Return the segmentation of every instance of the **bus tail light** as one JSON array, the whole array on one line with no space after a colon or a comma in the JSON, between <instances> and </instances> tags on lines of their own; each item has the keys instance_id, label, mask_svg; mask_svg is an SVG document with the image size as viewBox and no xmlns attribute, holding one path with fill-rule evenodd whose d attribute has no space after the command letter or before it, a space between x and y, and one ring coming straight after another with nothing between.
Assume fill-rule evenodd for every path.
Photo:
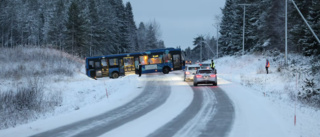
<instances>
[{"instance_id":1,"label":"bus tail light","mask_svg":"<svg viewBox=\"0 0 320 137\"><path fill-rule=\"evenodd\" d=\"M203 76L201 75L196 75L197 78L201 78Z\"/></svg>"}]
</instances>

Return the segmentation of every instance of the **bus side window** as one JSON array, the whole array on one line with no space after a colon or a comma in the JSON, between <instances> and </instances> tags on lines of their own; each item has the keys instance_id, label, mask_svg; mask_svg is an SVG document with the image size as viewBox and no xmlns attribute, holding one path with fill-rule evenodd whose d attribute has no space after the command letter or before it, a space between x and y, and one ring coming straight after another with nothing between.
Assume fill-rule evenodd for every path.
<instances>
[{"instance_id":1,"label":"bus side window","mask_svg":"<svg viewBox=\"0 0 320 137\"><path fill-rule=\"evenodd\" d=\"M101 59L101 63L103 67L107 67L108 65L107 64L107 60L105 59Z\"/></svg>"},{"instance_id":2,"label":"bus side window","mask_svg":"<svg viewBox=\"0 0 320 137\"><path fill-rule=\"evenodd\" d=\"M141 65L148 65L149 64L148 61L149 63L148 56L149 55L146 55L138 57L140 58L140 61Z\"/></svg>"},{"instance_id":3,"label":"bus side window","mask_svg":"<svg viewBox=\"0 0 320 137\"><path fill-rule=\"evenodd\" d=\"M98 68L100 68L101 64L100 66L100 62L95 62L95 66L96 70Z\"/></svg>"},{"instance_id":4,"label":"bus side window","mask_svg":"<svg viewBox=\"0 0 320 137\"><path fill-rule=\"evenodd\" d=\"M170 63L172 59L171 54L169 53L164 53L163 57L164 63Z\"/></svg>"},{"instance_id":5,"label":"bus side window","mask_svg":"<svg viewBox=\"0 0 320 137\"><path fill-rule=\"evenodd\" d=\"M89 61L89 69L93 69L94 67L94 61Z\"/></svg>"},{"instance_id":6,"label":"bus side window","mask_svg":"<svg viewBox=\"0 0 320 137\"><path fill-rule=\"evenodd\" d=\"M118 59L116 58L112 59L109 59L109 65L112 66L117 66L118 64Z\"/></svg>"},{"instance_id":7,"label":"bus side window","mask_svg":"<svg viewBox=\"0 0 320 137\"><path fill-rule=\"evenodd\" d=\"M162 55L152 55L152 58L150 58L150 64L158 64L162 63Z\"/></svg>"}]
</instances>

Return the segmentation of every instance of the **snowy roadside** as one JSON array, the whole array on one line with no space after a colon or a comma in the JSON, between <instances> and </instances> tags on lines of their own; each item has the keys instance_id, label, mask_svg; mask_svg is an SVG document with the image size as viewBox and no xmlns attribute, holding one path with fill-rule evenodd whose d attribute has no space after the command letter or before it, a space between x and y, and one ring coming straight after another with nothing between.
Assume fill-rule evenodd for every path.
<instances>
[{"instance_id":1,"label":"snowy roadside","mask_svg":"<svg viewBox=\"0 0 320 137\"><path fill-rule=\"evenodd\" d=\"M263 56L247 55L240 57L223 57L215 61L219 76L221 78L226 80L219 84L235 102L236 107L239 102L243 105L239 108L246 110L245 106L251 106L254 100L261 102L266 101L268 105L259 107L266 107L267 110L274 110L266 113L282 117L279 119L281 128L285 129L287 135L293 136L310 137L316 137L320 136L320 112L318 108L311 107L294 101L294 97L299 92L296 89L296 78L288 75L283 75L283 73L277 72L277 66L276 62L271 62L270 74L267 75L264 67L265 63L265 58ZM260 135L258 131L264 132L268 131L269 128L274 129L275 125L266 125L262 126L265 130L257 129L253 133L238 132L238 130L232 132L230 136L237 136L241 133L245 136ZM259 118L263 119L264 117L257 116L260 112L252 112L251 116L254 118ZM240 119L239 121L250 123L250 114L248 114L247 119ZM235 128L238 129L245 128L240 126L239 123L235 122ZM248 91L237 90L237 88L243 86ZM236 113L245 114L240 110L236 110ZM254 124L262 124L267 121L262 120L261 123L257 122ZM294 127L294 117L296 114L296 124ZM251 95L244 98L242 94L247 95ZM281 133L272 135L273 136L279 136ZM237 91L230 92L231 88L232 89ZM253 107L251 111L255 111ZM265 113L260 115L265 116ZM245 93L239 93L240 91ZM242 102L240 98L243 98ZM258 105L256 109L259 109ZM251 127L255 129L257 127ZM263 135L269 135L268 133ZM233 84L226 84L231 83Z\"/></svg>"},{"instance_id":2,"label":"snowy roadside","mask_svg":"<svg viewBox=\"0 0 320 137\"><path fill-rule=\"evenodd\" d=\"M143 88L143 77L137 80L137 75L131 75L117 79L102 78L97 80L90 79L82 73L78 73L75 77L66 79L62 81L52 83L46 86L44 90L49 93L56 91L61 91L63 99L63 101L60 106L61 107L56 108L54 113L48 113L37 120L26 124L15 126L17 127L0 130L0 136L13 137L28 136L48 130L52 129L87 118L92 117L113 109L122 105L132 100L142 92Z\"/></svg>"}]
</instances>

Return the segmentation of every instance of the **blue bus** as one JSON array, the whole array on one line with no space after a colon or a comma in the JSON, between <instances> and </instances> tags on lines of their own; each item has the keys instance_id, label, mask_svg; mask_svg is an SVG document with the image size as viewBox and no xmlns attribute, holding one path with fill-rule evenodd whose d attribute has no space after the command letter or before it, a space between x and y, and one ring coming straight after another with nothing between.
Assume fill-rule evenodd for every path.
<instances>
[{"instance_id":1,"label":"blue bus","mask_svg":"<svg viewBox=\"0 0 320 137\"><path fill-rule=\"evenodd\" d=\"M184 55L180 53L182 53L181 49L168 48L164 49L160 49L150 50L143 52L131 53L121 54L107 55L103 56L87 57L86 60L86 74L90 77L95 78L104 77L117 78L120 76L131 74L139 74L139 65L143 66L142 67L142 74L160 72L167 74L171 71L176 70L181 70L185 68Z\"/></svg>"}]
</instances>

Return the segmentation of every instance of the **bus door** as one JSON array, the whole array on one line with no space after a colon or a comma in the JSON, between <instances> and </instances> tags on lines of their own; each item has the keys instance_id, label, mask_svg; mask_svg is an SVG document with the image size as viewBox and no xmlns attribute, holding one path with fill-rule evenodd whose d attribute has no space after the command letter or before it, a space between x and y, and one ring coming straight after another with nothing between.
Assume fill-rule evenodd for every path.
<instances>
[{"instance_id":1,"label":"bus door","mask_svg":"<svg viewBox=\"0 0 320 137\"><path fill-rule=\"evenodd\" d=\"M108 60L104 58L101 59L101 63L102 69L101 68L102 73L102 77L108 77L109 75L109 69Z\"/></svg>"},{"instance_id":2,"label":"bus door","mask_svg":"<svg viewBox=\"0 0 320 137\"><path fill-rule=\"evenodd\" d=\"M95 65L95 60L88 59L87 74L88 76L94 78L96 76L95 73L95 68L94 63Z\"/></svg>"},{"instance_id":3,"label":"bus door","mask_svg":"<svg viewBox=\"0 0 320 137\"><path fill-rule=\"evenodd\" d=\"M135 70L135 74L139 74L139 57L135 57L134 60Z\"/></svg>"},{"instance_id":4,"label":"bus door","mask_svg":"<svg viewBox=\"0 0 320 137\"><path fill-rule=\"evenodd\" d=\"M119 67L120 75L124 75L125 73L124 67L124 63L123 59L119 59Z\"/></svg>"},{"instance_id":5,"label":"bus door","mask_svg":"<svg viewBox=\"0 0 320 137\"><path fill-rule=\"evenodd\" d=\"M94 60L94 65L95 73L93 77L102 77L101 66L101 61L99 60Z\"/></svg>"},{"instance_id":6,"label":"bus door","mask_svg":"<svg viewBox=\"0 0 320 137\"><path fill-rule=\"evenodd\" d=\"M181 62L180 54L173 54L173 59L172 57L173 61L173 69L176 70L181 70L182 69Z\"/></svg>"},{"instance_id":7,"label":"bus door","mask_svg":"<svg viewBox=\"0 0 320 137\"><path fill-rule=\"evenodd\" d=\"M124 57L124 70L126 75L129 74L134 74L135 72L135 66L134 57Z\"/></svg>"}]
</instances>

